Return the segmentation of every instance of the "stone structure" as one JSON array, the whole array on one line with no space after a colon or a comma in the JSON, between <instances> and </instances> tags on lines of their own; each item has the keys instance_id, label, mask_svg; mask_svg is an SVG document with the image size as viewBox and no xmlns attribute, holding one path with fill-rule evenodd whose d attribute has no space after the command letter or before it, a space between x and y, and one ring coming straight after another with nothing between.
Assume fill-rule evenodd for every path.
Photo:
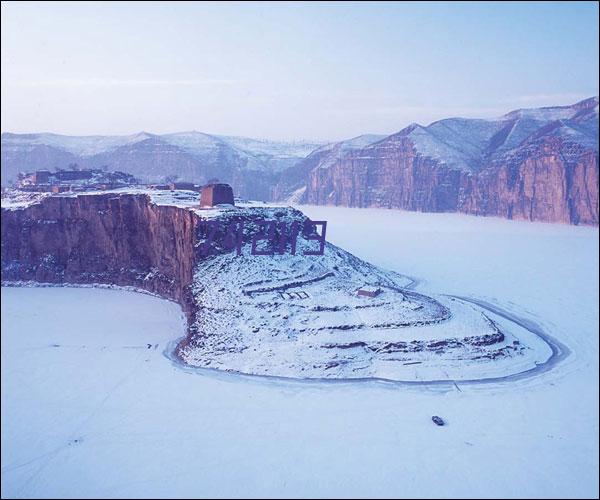
<instances>
[{"instance_id":1,"label":"stone structure","mask_svg":"<svg viewBox=\"0 0 600 500\"><path fill-rule=\"evenodd\" d=\"M129 186L139 184L138 180L130 174L118 171L108 172L101 169L84 169L80 170L59 170L55 172L51 172L47 170L40 170L30 173L24 173L20 174L17 184L18 189L29 191L52 192L56 193L71 190L88 190L109 189Z\"/></svg>"},{"instance_id":2,"label":"stone structure","mask_svg":"<svg viewBox=\"0 0 600 500\"><path fill-rule=\"evenodd\" d=\"M203 207L210 207L221 204L229 204L234 205L233 191L230 185L221 183L216 183L214 184L208 184L202 187L201 193L200 206Z\"/></svg>"},{"instance_id":3,"label":"stone structure","mask_svg":"<svg viewBox=\"0 0 600 500\"><path fill-rule=\"evenodd\" d=\"M169 184L169 189L172 190L188 190L197 191L197 188L195 184L191 182L173 182Z\"/></svg>"},{"instance_id":4,"label":"stone structure","mask_svg":"<svg viewBox=\"0 0 600 500\"><path fill-rule=\"evenodd\" d=\"M374 297L378 296L381 292L381 288L380 287L372 286L363 286L357 290L357 295L362 296L370 297Z\"/></svg>"}]
</instances>

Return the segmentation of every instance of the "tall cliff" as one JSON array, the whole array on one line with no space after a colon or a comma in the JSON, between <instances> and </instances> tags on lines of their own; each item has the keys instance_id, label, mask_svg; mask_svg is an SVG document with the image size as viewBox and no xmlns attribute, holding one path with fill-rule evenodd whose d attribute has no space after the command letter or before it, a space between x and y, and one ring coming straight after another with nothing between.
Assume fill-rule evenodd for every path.
<instances>
[{"instance_id":1,"label":"tall cliff","mask_svg":"<svg viewBox=\"0 0 600 500\"><path fill-rule=\"evenodd\" d=\"M300 211L291 208L247 206L200 209L198 194L184 191L167 192L131 193L115 191L103 193L59 194L55 195L16 192L18 200L15 204L3 197L1 213L1 281L31 281L60 284L105 284L136 287L180 303L191 324L199 307L193 296L194 275L197 264L209 256L230 251L225 243L228 226L243 223L242 241L246 246L250 245L254 236L262 230L258 222L265 220L290 223L294 221L302 223L308 220ZM221 223L209 253L203 253L200 247L207 239L208 232L204 221L217 220ZM277 228L273 245L279 245L280 232ZM291 247L291 242L285 241L286 248Z\"/></svg>"},{"instance_id":2,"label":"tall cliff","mask_svg":"<svg viewBox=\"0 0 600 500\"><path fill-rule=\"evenodd\" d=\"M512 112L498 120L479 120L451 119L437 122L426 128L415 124L381 141L348 153L332 162L318 164L310 170L302 201L312 204L324 204L363 207L383 207L422 211L467 213L539 221L561 222L577 224L598 224L598 100L593 98L572 106Z\"/></svg>"},{"instance_id":3,"label":"tall cliff","mask_svg":"<svg viewBox=\"0 0 600 500\"><path fill-rule=\"evenodd\" d=\"M175 207L152 204L147 195L124 195L105 194L89 196L63 197L49 197L24 209L14 210L2 208L1 240L2 244L2 280L31 280L50 283L101 283L137 287L181 303L185 311L189 311L191 298L189 289L196 260L194 251L195 233L198 219L191 211Z\"/></svg>"}]
</instances>

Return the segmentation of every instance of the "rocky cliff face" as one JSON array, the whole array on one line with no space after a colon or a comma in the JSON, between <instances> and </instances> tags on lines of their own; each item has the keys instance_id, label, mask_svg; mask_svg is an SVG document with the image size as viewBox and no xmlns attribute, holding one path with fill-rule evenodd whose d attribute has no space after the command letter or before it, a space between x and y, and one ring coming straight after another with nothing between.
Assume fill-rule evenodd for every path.
<instances>
[{"instance_id":1,"label":"rocky cliff face","mask_svg":"<svg viewBox=\"0 0 600 500\"><path fill-rule=\"evenodd\" d=\"M311 171L318 167L323 168L332 165L338 160L353 151L355 151L385 138L385 136L368 134L336 143L325 145L313 151L305 158L286 169L279 175L277 181L273 186L271 190L271 194L272 200L280 201L285 200L289 200L294 203L298 201L306 189L307 180Z\"/></svg>"},{"instance_id":2,"label":"rocky cliff face","mask_svg":"<svg viewBox=\"0 0 600 500\"><path fill-rule=\"evenodd\" d=\"M544 141L528 149L527 153L499 161L475 175L464 176L459 187L458 211L478 215L493 215L515 219L598 225L598 153L575 145L564 144L561 139L553 138Z\"/></svg>"},{"instance_id":3,"label":"rocky cliff face","mask_svg":"<svg viewBox=\"0 0 600 500\"><path fill-rule=\"evenodd\" d=\"M171 206L153 205L147 195L105 195L67 197L49 197L24 209L14 210L2 208L2 280L31 280L50 283L101 283L137 287L176 301L189 313L191 305L189 289L196 260L194 247L197 218L191 211Z\"/></svg>"},{"instance_id":4,"label":"rocky cliff face","mask_svg":"<svg viewBox=\"0 0 600 500\"><path fill-rule=\"evenodd\" d=\"M435 212L460 212L518 219L598 225L598 99L591 99L570 107L512 112L496 121L451 119L435 123L426 128L413 124L397 134L369 146L348 153L332 162L318 164L309 172L306 190L302 201L312 204L327 204L360 207L382 207Z\"/></svg>"},{"instance_id":5,"label":"rocky cliff face","mask_svg":"<svg viewBox=\"0 0 600 500\"><path fill-rule=\"evenodd\" d=\"M375 150L366 158L360 152L338 161L332 168L317 168L311 172L304 202L311 204L326 204L356 207L381 207L434 212L461 212L478 215L488 215L517 219L584 224L598 224L598 153L571 145L566 145L559 139L549 140L535 145L524 154L496 161L476 173L453 169L418 153L409 139L404 138L396 143L392 151Z\"/></svg>"},{"instance_id":6,"label":"rocky cliff face","mask_svg":"<svg viewBox=\"0 0 600 500\"><path fill-rule=\"evenodd\" d=\"M242 244L249 246L254 235L262 231L258 221L268 220L280 223L304 222L308 219L299 211L291 208L261 207L235 207L222 205L218 208L199 209L200 201L196 193L181 191L177 192L130 193L108 192L99 194L53 195L46 193L20 193L16 204L4 197L1 212L1 281L29 281L60 284L104 284L135 287L180 303L190 323L194 321L198 306L193 297L194 274L199 261L231 250L225 245L227 228L231 225L243 223ZM207 253L201 252L201 245L207 240L208 230L205 221L218 220L221 224ZM274 245L279 245L280 232L278 228Z\"/></svg>"}]
</instances>

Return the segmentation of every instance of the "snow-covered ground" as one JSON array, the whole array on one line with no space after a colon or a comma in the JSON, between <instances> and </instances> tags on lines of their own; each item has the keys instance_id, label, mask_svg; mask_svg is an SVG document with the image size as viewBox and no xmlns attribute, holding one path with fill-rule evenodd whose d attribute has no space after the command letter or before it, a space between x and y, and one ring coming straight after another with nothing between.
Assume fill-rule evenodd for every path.
<instances>
[{"instance_id":1,"label":"snow-covered ground","mask_svg":"<svg viewBox=\"0 0 600 500\"><path fill-rule=\"evenodd\" d=\"M550 370L533 377L478 385L436 385L410 386L378 382L315 382L268 379L204 370L182 370L163 355L183 333L182 315L177 305L147 295L115 290L56 288L2 288L2 497L150 496L161 497L257 496L518 497L598 497L598 229L441 214L424 214L372 209L301 207L308 216L328 222L328 239L367 261L418 278L417 292L476 297L538 324L568 347L572 353ZM443 417L449 425L439 428L430 421L433 414Z\"/></svg>"}]
</instances>

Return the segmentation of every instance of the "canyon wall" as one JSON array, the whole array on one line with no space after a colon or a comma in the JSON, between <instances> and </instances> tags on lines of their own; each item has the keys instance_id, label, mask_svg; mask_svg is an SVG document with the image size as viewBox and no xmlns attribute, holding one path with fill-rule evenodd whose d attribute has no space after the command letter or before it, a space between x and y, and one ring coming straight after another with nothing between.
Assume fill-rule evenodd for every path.
<instances>
[{"instance_id":1,"label":"canyon wall","mask_svg":"<svg viewBox=\"0 0 600 500\"><path fill-rule=\"evenodd\" d=\"M396 137L392 144L376 145L357 151L338 160L326 168L315 168L310 172L303 202L311 204L338 205L356 207L380 207L432 212L460 212L478 215L500 216L512 219L598 225L598 152L578 145L564 143L563 138L551 137L520 149L516 153L485 163L475 171L453 168L440 161L419 154L409 137Z\"/></svg>"},{"instance_id":2,"label":"canyon wall","mask_svg":"<svg viewBox=\"0 0 600 500\"><path fill-rule=\"evenodd\" d=\"M148 195L119 194L104 194L88 196L64 197L49 197L26 208L14 210L2 208L1 240L2 244L2 281L29 280L50 283L100 283L137 287L178 302L189 317L193 309L193 300L190 290L196 258L194 248L198 218L192 211L172 206L161 206L150 203Z\"/></svg>"},{"instance_id":3,"label":"canyon wall","mask_svg":"<svg viewBox=\"0 0 600 500\"><path fill-rule=\"evenodd\" d=\"M261 207L212 208L207 210L206 215L193 211L199 207L199 197L192 193L176 195L157 192L154 196L167 198L154 203L150 195L142 193L112 193L99 194L55 195L29 201L17 208L7 200L1 211L1 281L29 281L58 284L103 284L135 287L178 302L186 315L191 333L196 315L202 305L195 300L193 293L196 264L208 256L233 251L226 243L228 231L232 224L243 229L242 240L243 245L251 245L253 237L259 233L267 237L259 223L264 220L284 223L287 228L293 222L303 223L309 220L299 211L291 208ZM219 226L207 253L202 252L202 244L208 241L209 228L203 221L219 221ZM282 242L283 233L277 229L270 247L291 249L291 241Z\"/></svg>"}]
</instances>

